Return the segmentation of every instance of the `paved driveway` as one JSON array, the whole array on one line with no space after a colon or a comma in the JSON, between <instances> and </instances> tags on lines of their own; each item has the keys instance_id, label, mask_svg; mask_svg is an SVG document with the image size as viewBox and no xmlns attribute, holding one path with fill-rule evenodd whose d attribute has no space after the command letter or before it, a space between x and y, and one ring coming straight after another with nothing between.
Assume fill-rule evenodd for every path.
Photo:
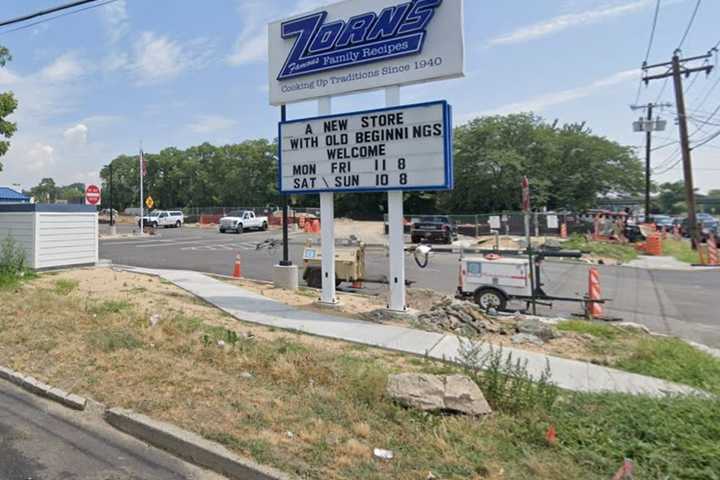
<instances>
[{"instance_id":1,"label":"paved driveway","mask_svg":"<svg viewBox=\"0 0 720 480\"><path fill-rule=\"evenodd\" d=\"M73 412L50 402L35 397L7 382L0 380L0 478L10 480L40 479L45 480L94 479L131 480L147 479L170 480L218 480L225 478L190 465L162 451L146 445L107 426L102 420L87 413Z\"/></svg>"}]
</instances>

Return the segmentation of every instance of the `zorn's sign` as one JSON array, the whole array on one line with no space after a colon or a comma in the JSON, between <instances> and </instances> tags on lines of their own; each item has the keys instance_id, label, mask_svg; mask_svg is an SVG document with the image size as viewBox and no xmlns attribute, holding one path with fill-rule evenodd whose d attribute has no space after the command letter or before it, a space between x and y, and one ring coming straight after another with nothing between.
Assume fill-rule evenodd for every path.
<instances>
[{"instance_id":1,"label":"zorn's sign","mask_svg":"<svg viewBox=\"0 0 720 480\"><path fill-rule=\"evenodd\" d=\"M402 2L395 0L348 0L317 11L269 24L269 75L270 103L275 106L319 97L335 95L396 85L403 85L462 76L464 59L463 45L462 0L414 0Z\"/></svg>"}]
</instances>

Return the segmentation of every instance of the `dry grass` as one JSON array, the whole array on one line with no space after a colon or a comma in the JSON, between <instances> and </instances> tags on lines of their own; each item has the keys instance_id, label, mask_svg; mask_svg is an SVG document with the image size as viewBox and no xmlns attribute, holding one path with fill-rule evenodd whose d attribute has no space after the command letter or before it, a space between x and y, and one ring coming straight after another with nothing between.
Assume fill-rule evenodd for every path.
<instances>
[{"instance_id":1,"label":"dry grass","mask_svg":"<svg viewBox=\"0 0 720 480\"><path fill-rule=\"evenodd\" d=\"M196 432L239 453L306 479L426 479L430 473L441 479L505 479L608 478L623 455L623 447L603 456L587 457L599 435L585 436L582 424L576 427L578 441L565 448L551 448L544 443L544 432L552 418L548 412L532 411L516 416L501 414L480 418L423 414L402 408L384 397L387 374L401 371L452 372L454 367L422 359L245 324L230 318L159 279L99 268L44 276L14 290L0 292L0 364L31 374L49 383L112 406L125 407ZM372 458L373 447L393 450L395 458L388 462ZM151 328L149 318L159 312L160 322ZM627 431L611 439L614 444L625 441ZM609 407L601 405L593 417L600 418ZM629 420L622 418L608 425L626 425ZM74 288L56 289L59 281ZM593 398L580 402L591 407Z\"/></svg>"}]
</instances>

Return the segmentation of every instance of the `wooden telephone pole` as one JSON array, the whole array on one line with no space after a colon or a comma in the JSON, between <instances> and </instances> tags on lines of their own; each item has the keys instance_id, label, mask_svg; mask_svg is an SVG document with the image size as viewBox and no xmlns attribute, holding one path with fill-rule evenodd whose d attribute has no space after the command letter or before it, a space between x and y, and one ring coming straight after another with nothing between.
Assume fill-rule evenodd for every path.
<instances>
[{"instance_id":1,"label":"wooden telephone pole","mask_svg":"<svg viewBox=\"0 0 720 480\"><path fill-rule=\"evenodd\" d=\"M704 65L697 67L689 67L685 64L710 59L713 55L712 51L704 55L680 59L679 50L676 50L670 62L646 66L642 66L645 73L644 81L647 85L650 81L672 77L674 84L682 157L688 214L688 220L693 248L698 248L700 244L700 233L698 229L691 157L691 151L683 87L683 76L688 77L694 73L704 72L708 74L713 70L713 65ZM649 75L649 70L666 67L665 73Z\"/></svg>"}]
</instances>

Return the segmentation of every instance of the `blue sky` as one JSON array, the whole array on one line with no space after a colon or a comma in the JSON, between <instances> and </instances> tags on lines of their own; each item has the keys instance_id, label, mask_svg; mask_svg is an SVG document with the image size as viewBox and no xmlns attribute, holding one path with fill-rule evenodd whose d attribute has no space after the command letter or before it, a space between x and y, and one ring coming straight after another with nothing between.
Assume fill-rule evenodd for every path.
<instances>
[{"instance_id":1,"label":"blue sky","mask_svg":"<svg viewBox=\"0 0 720 480\"><path fill-rule=\"evenodd\" d=\"M15 59L0 73L0 90L13 90L21 103L13 118L19 128L0 174L0 185L19 183L26 189L48 175L60 183L97 181L99 169L120 153L135 153L141 140L145 150L152 153L169 146L186 147L208 141L215 144L233 143L252 138L274 137L279 111L267 103L266 23L331 2L312 0L120 0L113 3L14 32L0 29L0 43L10 48ZM644 135L632 132L631 123L638 115L628 108L635 99L656 0L465 0L466 78L402 88L403 103L446 98L454 107L456 125L478 115L532 110L548 119L569 122L587 121L594 132L627 145L643 145ZM697 0L663 0L650 63L668 61L682 36ZM704 0L682 50L689 55L703 54L719 41L720 1ZM720 140L694 152L696 185L703 191L720 187ZM700 101L720 75L720 69L708 78L697 78L686 96L695 119L700 120L720 105L720 87L714 90L703 105ZM384 97L378 92L335 99L333 107L336 112L382 106ZM4 0L1 18L9 18L63 2L59 0ZM663 115L669 121L668 130L658 135L656 146L677 140L673 109ZM676 149L674 145L656 152L653 163L662 171L675 162L667 160ZM316 104L309 102L288 107L290 118L316 114ZM640 102L655 101L662 86L661 81L642 88ZM682 169L674 168L658 178L665 181L682 179ZM693 138L701 140L719 128L705 125ZM672 88L669 84L661 99L672 102Z\"/></svg>"}]
</instances>

